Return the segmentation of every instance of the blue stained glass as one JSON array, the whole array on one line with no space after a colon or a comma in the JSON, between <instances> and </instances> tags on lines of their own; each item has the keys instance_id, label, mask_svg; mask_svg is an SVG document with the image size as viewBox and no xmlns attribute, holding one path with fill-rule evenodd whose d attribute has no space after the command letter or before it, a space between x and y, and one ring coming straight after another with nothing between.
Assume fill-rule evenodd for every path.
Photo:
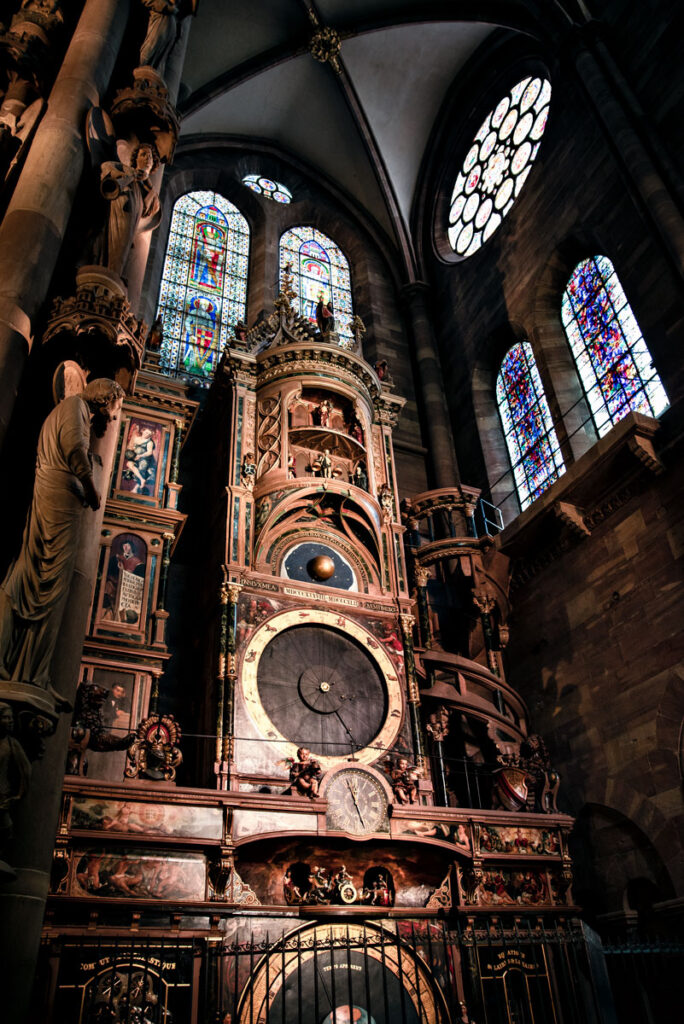
<instances>
[{"instance_id":1,"label":"blue stained glass","mask_svg":"<svg viewBox=\"0 0 684 1024\"><path fill-rule=\"evenodd\" d=\"M355 341L351 325L354 315L353 311L349 265L344 255L332 240L313 227L294 227L282 235L280 242L280 279L282 287L285 268L289 265L298 299L294 300L300 314L316 324L316 308L321 291L325 302L332 300L336 329L342 344L351 345Z\"/></svg>"},{"instance_id":2,"label":"blue stained glass","mask_svg":"<svg viewBox=\"0 0 684 1024\"><path fill-rule=\"evenodd\" d=\"M498 406L520 503L523 510L566 470L532 349L528 342L513 345L505 356L497 379L496 392Z\"/></svg>"},{"instance_id":3,"label":"blue stained glass","mask_svg":"<svg viewBox=\"0 0 684 1024\"><path fill-rule=\"evenodd\" d=\"M656 417L668 407L669 401L660 379L652 364L651 356L612 263L607 257L599 255L582 261L575 269L566 287L561 304L561 318L591 410L599 436L605 435L615 423L633 410Z\"/></svg>"},{"instance_id":4,"label":"blue stained glass","mask_svg":"<svg viewBox=\"0 0 684 1024\"><path fill-rule=\"evenodd\" d=\"M234 205L216 192L198 191L181 196L174 206L159 294L157 314L163 319L164 338L161 354L161 365L164 371L206 386L210 382L228 338L228 331L236 321L245 318L249 244L249 228L247 222Z\"/></svg>"}]
</instances>

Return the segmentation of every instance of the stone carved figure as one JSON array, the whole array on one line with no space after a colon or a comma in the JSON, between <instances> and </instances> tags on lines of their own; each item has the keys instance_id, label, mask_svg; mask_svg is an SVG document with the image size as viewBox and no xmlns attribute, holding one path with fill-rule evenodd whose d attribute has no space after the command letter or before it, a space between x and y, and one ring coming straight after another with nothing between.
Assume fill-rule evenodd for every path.
<instances>
[{"instance_id":1,"label":"stone carved figure","mask_svg":"<svg viewBox=\"0 0 684 1024\"><path fill-rule=\"evenodd\" d=\"M111 120L101 108L95 108L89 112L87 123L87 137L92 160L100 175L100 192L108 204L106 222L94 249L95 262L123 278L137 235L156 228L160 219L160 197L150 181L150 176L160 163L158 152L152 143L143 142L132 148L126 163L118 158L117 142Z\"/></svg>"},{"instance_id":2,"label":"stone carved figure","mask_svg":"<svg viewBox=\"0 0 684 1024\"><path fill-rule=\"evenodd\" d=\"M84 508L98 509L101 502L93 481L90 447L91 431L97 436L103 436L109 423L117 418L124 395L123 389L114 381L102 378L91 382L80 394L64 399L46 418L39 436L36 475L32 503L25 528L21 550L0 588L0 679L35 685L50 692L60 710L69 705L51 689L50 667L79 545Z\"/></svg>"},{"instance_id":3,"label":"stone carved figure","mask_svg":"<svg viewBox=\"0 0 684 1024\"><path fill-rule=\"evenodd\" d=\"M149 12L147 29L140 53L140 65L151 67L163 77L168 58L179 36L180 24L183 18L194 11L196 4L195 0L141 0Z\"/></svg>"},{"instance_id":4,"label":"stone carved figure","mask_svg":"<svg viewBox=\"0 0 684 1024\"><path fill-rule=\"evenodd\" d=\"M151 352L158 353L161 349L163 343L164 335L163 318L159 314L155 319L151 326L146 339L145 344L147 352Z\"/></svg>"},{"instance_id":5,"label":"stone carved figure","mask_svg":"<svg viewBox=\"0 0 684 1024\"><path fill-rule=\"evenodd\" d=\"M0 705L0 851L4 848L5 844L12 836L12 824L10 809L12 805L22 799L28 788L31 771L30 763L23 749L17 740L13 738L14 720L12 707L3 701ZM4 862L0 860L0 876L14 876L14 871Z\"/></svg>"},{"instance_id":6,"label":"stone carved figure","mask_svg":"<svg viewBox=\"0 0 684 1024\"><path fill-rule=\"evenodd\" d=\"M319 332L324 337L335 329L335 321L332 303L331 301L325 302L323 293L321 291L318 296L318 300L316 308L316 320Z\"/></svg>"},{"instance_id":7,"label":"stone carved figure","mask_svg":"<svg viewBox=\"0 0 684 1024\"><path fill-rule=\"evenodd\" d=\"M325 478L332 478L332 461L329 449L325 449L323 453L319 455L314 464L316 475Z\"/></svg>"},{"instance_id":8,"label":"stone carved figure","mask_svg":"<svg viewBox=\"0 0 684 1024\"><path fill-rule=\"evenodd\" d=\"M136 734L132 732L113 732L112 728L117 726L117 719L111 713L111 706L116 698L117 684L113 687L111 692L96 683L83 681L77 691L66 765L66 774L86 776L88 766L87 751L106 752L126 750L135 738Z\"/></svg>"}]
</instances>

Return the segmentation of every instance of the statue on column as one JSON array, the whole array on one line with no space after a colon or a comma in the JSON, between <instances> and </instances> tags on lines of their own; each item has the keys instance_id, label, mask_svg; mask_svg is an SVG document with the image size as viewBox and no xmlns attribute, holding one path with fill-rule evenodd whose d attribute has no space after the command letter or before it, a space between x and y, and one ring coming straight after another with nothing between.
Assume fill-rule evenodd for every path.
<instances>
[{"instance_id":1,"label":"statue on column","mask_svg":"<svg viewBox=\"0 0 684 1024\"><path fill-rule=\"evenodd\" d=\"M196 0L142 0L143 5L149 10L147 31L140 52L140 65L151 67L163 77L168 58L180 34L180 23L186 16L195 12Z\"/></svg>"},{"instance_id":2,"label":"statue on column","mask_svg":"<svg viewBox=\"0 0 684 1024\"><path fill-rule=\"evenodd\" d=\"M149 178L161 163L154 143L144 142L131 146L125 161L118 158L120 150L128 145L116 140L112 122L104 110L96 108L89 112L87 123L87 137L92 160L100 175L100 192L108 204L106 222L95 247L94 257L97 264L105 267L123 279L137 235L156 228L161 217L159 197Z\"/></svg>"},{"instance_id":3,"label":"statue on column","mask_svg":"<svg viewBox=\"0 0 684 1024\"><path fill-rule=\"evenodd\" d=\"M110 379L96 379L79 394L66 398L55 407L44 422L38 442L35 484L21 549L0 587L0 691L3 680L41 687L54 699L58 710L70 709L67 701L53 690L50 683L50 668L80 542L81 524L85 508L98 509L101 501L94 484L91 456L91 431L97 437L103 436L109 423L117 418L124 395L121 386Z\"/></svg>"}]
</instances>

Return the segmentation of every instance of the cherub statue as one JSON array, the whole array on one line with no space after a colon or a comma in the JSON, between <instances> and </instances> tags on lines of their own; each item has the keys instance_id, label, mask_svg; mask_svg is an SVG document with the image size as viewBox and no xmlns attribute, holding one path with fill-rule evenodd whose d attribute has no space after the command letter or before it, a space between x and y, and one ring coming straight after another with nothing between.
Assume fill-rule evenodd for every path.
<instances>
[{"instance_id":1,"label":"cherub statue","mask_svg":"<svg viewBox=\"0 0 684 1024\"><path fill-rule=\"evenodd\" d=\"M297 761L292 761L290 767L290 776L291 790L301 795L313 799L317 797L322 771L320 763L311 756L311 752L308 748L300 747L297 751Z\"/></svg>"},{"instance_id":2,"label":"cherub statue","mask_svg":"<svg viewBox=\"0 0 684 1024\"><path fill-rule=\"evenodd\" d=\"M92 108L87 117L87 138L92 161L100 176L100 192L108 204L106 223L95 246L94 257L96 262L123 278L137 235L157 228L160 218L160 204L158 195L149 178L160 163L156 146L149 141L130 146L116 139L112 123L105 111L100 108ZM119 155L123 150L124 156L119 160Z\"/></svg>"},{"instance_id":3,"label":"cherub statue","mask_svg":"<svg viewBox=\"0 0 684 1024\"><path fill-rule=\"evenodd\" d=\"M252 452L245 454L242 464L241 471L242 482L244 486L250 490L252 490L254 486L256 478L256 465Z\"/></svg>"},{"instance_id":4,"label":"cherub statue","mask_svg":"<svg viewBox=\"0 0 684 1024\"><path fill-rule=\"evenodd\" d=\"M418 774L416 768L410 764L407 758L402 756L397 758L396 762L389 770L394 796L397 802L401 804L411 804L416 803Z\"/></svg>"}]
</instances>

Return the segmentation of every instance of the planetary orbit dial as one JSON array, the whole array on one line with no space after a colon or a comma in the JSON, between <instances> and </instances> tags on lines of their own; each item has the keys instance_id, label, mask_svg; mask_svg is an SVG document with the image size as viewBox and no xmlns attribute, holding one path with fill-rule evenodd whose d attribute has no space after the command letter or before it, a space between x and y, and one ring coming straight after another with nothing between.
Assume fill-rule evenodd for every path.
<instances>
[{"instance_id":1,"label":"planetary orbit dial","mask_svg":"<svg viewBox=\"0 0 684 1024\"><path fill-rule=\"evenodd\" d=\"M263 737L278 744L279 758L296 757L297 747L308 747L325 769L351 757L368 764L381 758L397 737L401 725L403 706L402 689L395 666L380 643L355 621L328 611L305 612L293 610L273 616L255 632L245 653L241 678L243 694L248 712Z\"/></svg>"}]
</instances>

